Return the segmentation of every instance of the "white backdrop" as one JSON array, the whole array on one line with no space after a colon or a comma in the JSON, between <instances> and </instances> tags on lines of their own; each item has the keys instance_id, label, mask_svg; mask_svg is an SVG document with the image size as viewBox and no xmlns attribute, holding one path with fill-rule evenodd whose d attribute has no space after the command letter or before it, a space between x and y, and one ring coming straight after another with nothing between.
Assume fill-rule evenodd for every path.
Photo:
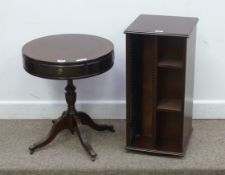
<instances>
[{"instance_id":1,"label":"white backdrop","mask_svg":"<svg viewBox=\"0 0 225 175\"><path fill-rule=\"evenodd\" d=\"M195 118L225 118L225 31L225 24L223 21L225 17L225 12L224 8L225 4L223 0L208 1L200 0L174 0L170 1L164 0L100 0L40 0L36 1L28 0L6 0L0 2L0 54L1 58L0 71L0 80L1 84L0 97L0 118L42 118L57 117L62 109L65 107L64 96L64 91L65 81L48 80L34 77L26 73L22 67L21 49L24 43L35 38L53 34L70 33L81 33L98 35L109 39L114 43L115 49L115 64L113 68L106 73L96 77L74 81L77 86L79 108L85 110L96 118L125 118L125 37L123 33L124 29L140 14L152 14L182 16L193 16L199 18L197 33L196 64L195 69L194 114Z\"/></svg>"}]
</instances>

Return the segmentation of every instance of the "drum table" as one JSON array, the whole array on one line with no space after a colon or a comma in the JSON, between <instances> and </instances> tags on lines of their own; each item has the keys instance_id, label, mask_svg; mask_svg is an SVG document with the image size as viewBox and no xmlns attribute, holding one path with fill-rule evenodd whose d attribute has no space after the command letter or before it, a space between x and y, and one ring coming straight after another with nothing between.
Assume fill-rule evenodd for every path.
<instances>
[{"instance_id":1,"label":"drum table","mask_svg":"<svg viewBox=\"0 0 225 175\"><path fill-rule=\"evenodd\" d=\"M109 125L100 125L95 123L88 114L75 110L76 94L76 88L73 84L73 79L79 79L94 76L105 72L113 66L114 58L113 44L110 41L100 37L90 35L72 34L65 34L63 35L54 35L36 39L25 44L22 50L24 70L31 74L43 78L62 80L67 80L67 85L65 88L65 96L68 107L57 120L53 120L53 125L47 137L41 141L29 147L30 153L33 154L35 150L49 144L57 135L61 131L65 129L69 129L73 135L76 130L81 143L85 149L90 155L92 160L95 160L97 155L89 143L83 130L83 125L87 125L98 131L108 130L114 132L113 126Z\"/></svg>"}]
</instances>

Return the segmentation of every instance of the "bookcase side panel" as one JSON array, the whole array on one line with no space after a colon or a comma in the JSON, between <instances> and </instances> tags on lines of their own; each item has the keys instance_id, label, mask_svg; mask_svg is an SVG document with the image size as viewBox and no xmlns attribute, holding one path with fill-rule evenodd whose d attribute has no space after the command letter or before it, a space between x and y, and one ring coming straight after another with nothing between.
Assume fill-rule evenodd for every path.
<instances>
[{"instance_id":1,"label":"bookcase side panel","mask_svg":"<svg viewBox=\"0 0 225 175\"><path fill-rule=\"evenodd\" d=\"M185 80L185 90L184 105L184 109L183 128L183 151L185 151L187 144L191 135L193 129L192 126L193 106L193 100L194 80L194 76L195 60L195 56L196 36L196 27L195 27L192 32L189 38L187 38L186 60Z\"/></svg>"},{"instance_id":2,"label":"bookcase side panel","mask_svg":"<svg viewBox=\"0 0 225 175\"><path fill-rule=\"evenodd\" d=\"M137 117L137 93L138 89L137 88L137 84L132 80L136 77L138 77L139 76L135 74L135 69L134 65L136 64L136 57L139 57L138 52L135 50L138 50L139 45L135 45L135 41L137 43L135 40L135 35L130 34L126 34L126 126L126 134L127 146L130 146L135 138L135 134L137 129L137 122L138 124Z\"/></svg>"}]
</instances>

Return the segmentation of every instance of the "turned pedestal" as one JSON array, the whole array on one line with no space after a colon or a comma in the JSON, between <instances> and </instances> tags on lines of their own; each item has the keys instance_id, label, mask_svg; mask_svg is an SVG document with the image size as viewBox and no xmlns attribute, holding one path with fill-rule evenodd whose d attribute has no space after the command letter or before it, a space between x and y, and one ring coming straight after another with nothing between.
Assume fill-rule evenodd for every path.
<instances>
[{"instance_id":1,"label":"turned pedestal","mask_svg":"<svg viewBox=\"0 0 225 175\"><path fill-rule=\"evenodd\" d=\"M60 117L56 120L52 121L53 125L49 133L45 139L37 143L36 143L29 147L30 153L33 154L35 150L44 146L48 144L56 137L59 132L65 129L69 129L73 135L75 130L76 131L79 137L81 143L85 149L90 155L92 160L95 160L97 155L90 144L88 142L86 135L83 131L83 128L82 123L83 125L87 125L89 126L95 130L100 131L108 130L114 133L114 129L112 125L103 125L97 124L91 119L89 115L83 112L77 111L75 108L76 96L75 87L72 80L68 80L68 81L67 85L65 89L66 91L65 95L66 101L68 105L68 109L62 113L61 117Z\"/></svg>"}]
</instances>

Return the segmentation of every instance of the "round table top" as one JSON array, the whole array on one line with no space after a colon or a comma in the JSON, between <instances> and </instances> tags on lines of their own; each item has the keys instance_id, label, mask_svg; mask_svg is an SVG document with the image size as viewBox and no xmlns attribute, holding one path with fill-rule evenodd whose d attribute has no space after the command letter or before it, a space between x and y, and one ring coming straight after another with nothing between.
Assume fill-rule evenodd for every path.
<instances>
[{"instance_id":1,"label":"round table top","mask_svg":"<svg viewBox=\"0 0 225 175\"><path fill-rule=\"evenodd\" d=\"M24 60L24 66L25 70L31 74L41 77L45 78L58 79L72 79L83 78L93 76L104 72L111 68L113 64L114 57L113 50L113 46L112 42L106 39L96 36L91 35L75 34L63 34L61 35L56 35L48 36L36 39L29 42L23 46L22 51L23 56Z\"/></svg>"}]
</instances>

